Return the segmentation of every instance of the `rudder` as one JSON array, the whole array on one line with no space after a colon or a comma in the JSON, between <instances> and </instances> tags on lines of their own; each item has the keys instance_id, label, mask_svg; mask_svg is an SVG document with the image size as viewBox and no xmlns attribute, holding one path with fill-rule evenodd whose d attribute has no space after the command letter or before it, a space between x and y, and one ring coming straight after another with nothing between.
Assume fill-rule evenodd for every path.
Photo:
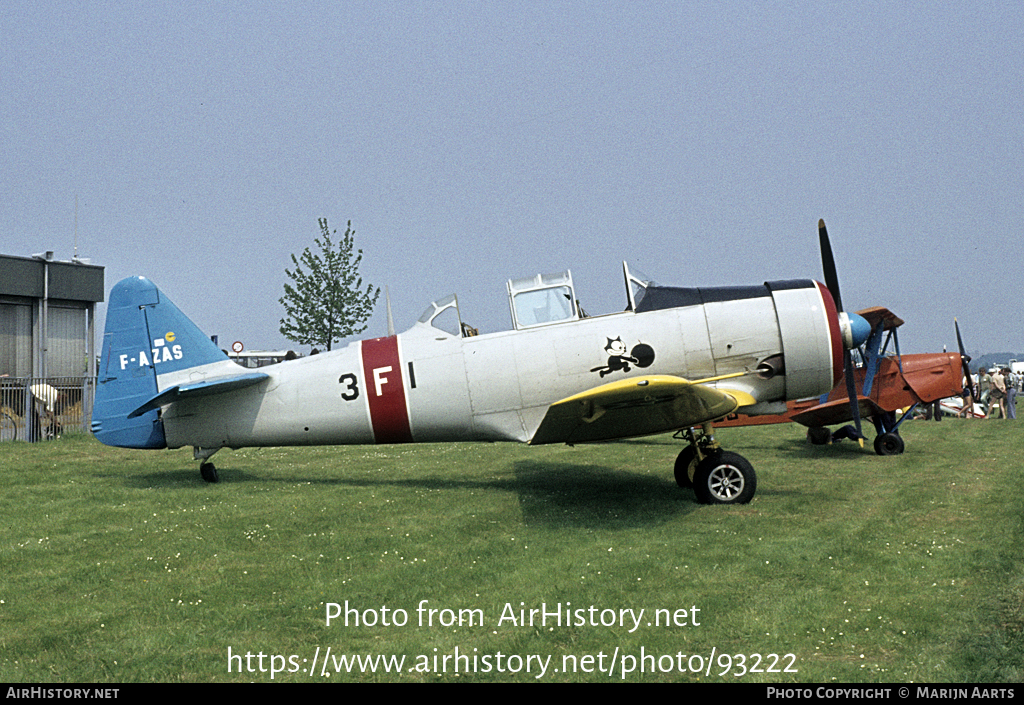
<instances>
[{"instance_id":1,"label":"rudder","mask_svg":"<svg viewBox=\"0 0 1024 705\"><path fill-rule=\"evenodd\" d=\"M166 448L166 443L159 410L155 409L133 418L128 416L159 393L158 375L225 360L225 354L151 282L143 277L132 277L121 281L112 288L108 307L93 416L92 429L98 440L108 445L133 448Z\"/></svg>"}]
</instances>

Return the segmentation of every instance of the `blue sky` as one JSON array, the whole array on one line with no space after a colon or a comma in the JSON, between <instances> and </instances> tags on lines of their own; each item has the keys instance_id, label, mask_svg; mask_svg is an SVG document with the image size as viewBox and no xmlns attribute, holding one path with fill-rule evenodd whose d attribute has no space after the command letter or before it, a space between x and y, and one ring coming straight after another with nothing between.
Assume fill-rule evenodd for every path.
<instances>
[{"instance_id":1,"label":"blue sky","mask_svg":"<svg viewBox=\"0 0 1024 705\"><path fill-rule=\"evenodd\" d=\"M21 256L52 249L60 260L74 255L76 196L78 254L106 267L107 289L124 276L146 274L223 347L240 339L250 348L293 347L278 334L285 268L318 234L318 217L342 231L351 219L366 281L389 286L398 330L409 328L431 300L457 292L464 320L486 331L509 327L505 279L571 268L582 303L592 314L619 310L625 301L619 263L625 259L663 284L702 286L821 276L816 227L818 217L828 224L847 308L886 305L907 321L900 335L904 351L955 349L954 315L972 352L1024 350L1020 320L1024 241L1021 187L1024 170L1024 3L1014 2L640 2L61 2L8 0L0 14L0 252ZM383 335L386 328L382 298L365 336Z\"/></svg>"}]
</instances>

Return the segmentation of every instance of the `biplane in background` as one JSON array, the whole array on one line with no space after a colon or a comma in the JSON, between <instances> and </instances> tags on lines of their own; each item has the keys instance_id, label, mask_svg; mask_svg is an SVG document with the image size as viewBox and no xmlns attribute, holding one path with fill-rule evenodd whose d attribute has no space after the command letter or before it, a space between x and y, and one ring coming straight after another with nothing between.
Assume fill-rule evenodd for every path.
<instances>
[{"instance_id":1,"label":"biplane in background","mask_svg":"<svg viewBox=\"0 0 1024 705\"><path fill-rule=\"evenodd\" d=\"M842 377L851 349L861 345L871 330L867 320L842 311L831 253L823 254L827 287L811 280L774 281L752 286L688 288L658 286L624 267L627 310L591 318L579 308L570 272L508 281L512 330L471 335L453 295L432 303L411 330L353 344L340 349L255 370L241 370L148 279L133 276L114 285L109 299L92 426L98 440L114 446L152 449L191 446L203 478L214 483L219 477L209 458L222 448L268 446L463 441L509 441L577 444L679 431L687 443L675 465L678 484L692 485L697 499L705 503L747 503L755 493L756 473L745 457L723 450L712 434L712 422L740 409L747 413L778 413L787 401L829 392Z\"/></svg>"},{"instance_id":2,"label":"biplane in background","mask_svg":"<svg viewBox=\"0 0 1024 705\"><path fill-rule=\"evenodd\" d=\"M777 415L752 416L735 412L716 425L728 427L794 422L807 427L807 438L811 443L821 445L848 438L863 441L861 418L869 419L875 427L874 451L880 455L902 454L906 445L898 429L920 404L927 405L951 397L963 395L965 384L970 384L969 356L964 351L958 324L956 329L960 353L900 354L897 330L904 322L886 309L877 307L856 312L871 324L872 333L858 351L861 363L854 367L852 393L846 378L829 393L817 398L789 401L785 412ZM852 423L854 427L844 426L834 433L827 427ZM856 405L852 407L850 399L856 397ZM894 349L889 353L890 342Z\"/></svg>"},{"instance_id":3,"label":"biplane in background","mask_svg":"<svg viewBox=\"0 0 1024 705\"><path fill-rule=\"evenodd\" d=\"M940 404L942 412L947 415L962 418L968 418L983 419L987 416L985 407L980 403L975 394L971 394L967 399L963 395L956 397L948 397L941 400ZM976 385L973 376L972 378L972 384Z\"/></svg>"}]
</instances>

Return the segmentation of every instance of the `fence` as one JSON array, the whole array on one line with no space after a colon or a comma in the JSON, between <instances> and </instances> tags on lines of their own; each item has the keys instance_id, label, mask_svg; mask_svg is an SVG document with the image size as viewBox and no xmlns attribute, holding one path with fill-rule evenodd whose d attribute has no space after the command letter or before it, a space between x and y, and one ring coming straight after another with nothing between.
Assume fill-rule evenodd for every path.
<instances>
[{"instance_id":1,"label":"fence","mask_svg":"<svg viewBox=\"0 0 1024 705\"><path fill-rule=\"evenodd\" d=\"M95 391L95 379L90 377L21 378L3 377L0 381L0 441L40 441L51 440L70 433L88 433Z\"/></svg>"}]
</instances>

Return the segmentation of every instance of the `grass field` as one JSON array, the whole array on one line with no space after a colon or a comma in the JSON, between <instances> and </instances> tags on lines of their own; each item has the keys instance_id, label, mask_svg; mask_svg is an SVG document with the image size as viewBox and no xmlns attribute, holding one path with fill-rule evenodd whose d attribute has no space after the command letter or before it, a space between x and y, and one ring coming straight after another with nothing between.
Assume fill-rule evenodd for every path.
<instances>
[{"instance_id":1,"label":"grass field","mask_svg":"<svg viewBox=\"0 0 1024 705\"><path fill-rule=\"evenodd\" d=\"M203 483L189 450L153 452L107 449L85 435L42 444L0 443L0 682L433 681L994 682L1024 681L1024 423L949 421L905 424L906 454L884 459L848 443L829 448L808 446L797 426L722 430L725 447L747 456L758 470L759 492L748 506L702 506L672 481L672 463L682 444L665 437L574 448L471 444L223 451L216 456L221 483ZM562 622L541 621L540 609L561 610ZM349 655L384 656L376 661L342 662Z\"/></svg>"}]
</instances>

